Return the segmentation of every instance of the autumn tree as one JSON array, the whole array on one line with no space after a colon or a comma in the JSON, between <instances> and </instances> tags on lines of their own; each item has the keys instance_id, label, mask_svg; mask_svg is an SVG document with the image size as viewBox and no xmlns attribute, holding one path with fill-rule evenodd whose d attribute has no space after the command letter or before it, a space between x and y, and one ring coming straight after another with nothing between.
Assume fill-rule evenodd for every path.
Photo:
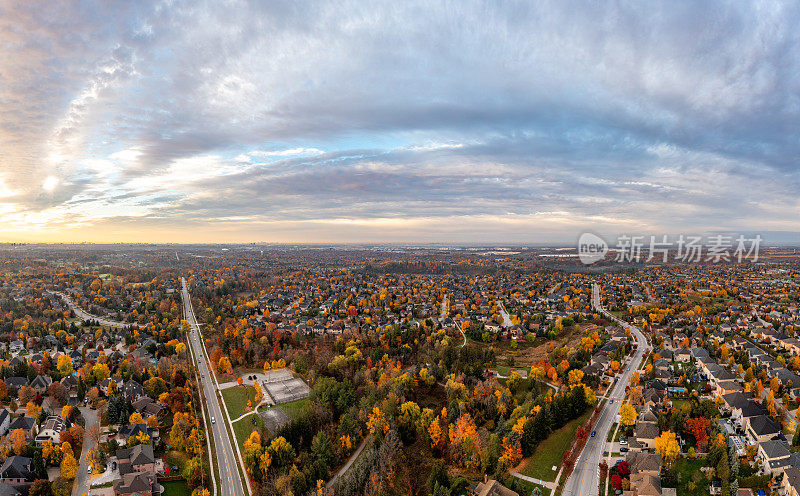
<instances>
[{"instance_id":1,"label":"autumn tree","mask_svg":"<svg viewBox=\"0 0 800 496\"><path fill-rule=\"evenodd\" d=\"M708 435L707 430L711 424L710 420L704 417L699 417L697 418L691 418L686 420L683 427L684 432L691 434L695 438L698 449L704 451L708 441Z\"/></svg>"},{"instance_id":2,"label":"autumn tree","mask_svg":"<svg viewBox=\"0 0 800 496\"><path fill-rule=\"evenodd\" d=\"M221 374L232 374L232 366L230 360L227 356L222 356L217 365L217 371Z\"/></svg>"},{"instance_id":3,"label":"autumn tree","mask_svg":"<svg viewBox=\"0 0 800 496\"><path fill-rule=\"evenodd\" d=\"M72 452L72 449L64 449L62 446L62 451L64 451L63 458L61 462L60 469L60 473L62 477L66 479L71 480L75 478L77 474L77 461Z\"/></svg>"},{"instance_id":4,"label":"autumn tree","mask_svg":"<svg viewBox=\"0 0 800 496\"><path fill-rule=\"evenodd\" d=\"M621 406L619 413L620 415L621 423L626 426L630 426L634 425L636 418L636 411L634 407L630 403L626 403Z\"/></svg>"},{"instance_id":5,"label":"autumn tree","mask_svg":"<svg viewBox=\"0 0 800 496\"><path fill-rule=\"evenodd\" d=\"M27 443L27 438L25 432L21 429L15 429L10 436L11 445L13 450L16 455L21 455L24 448Z\"/></svg>"},{"instance_id":6,"label":"autumn tree","mask_svg":"<svg viewBox=\"0 0 800 496\"><path fill-rule=\"evenodd\" d=\"M68 355L64 354L60 355L57 361L57 369L62 376L71 375L74 371L73 367L72 360Z\"/></svg>"},{"instance_id":7,"label":"autumn tree","mask_svg":"<svg viewBox=\"0 0 800 496\"><path fill-rule=\"evenodd\" d=\"M670 431L664 431L660 436L655 439L655 451L657 454L661 454L664 460L669 467L675 461L680 453L680 448L674 432Z\"/></svg>"},{"instance_id":8,"label":"autumn tree","mask_svg":"<svg viewBox=\"0 0 800 496\"><path fill-rule=\"evenodd\" d=\"M510 389L512 393L516 393L517 390L521 382L521 377L519 373L515 370L510 373L510 374L506 382L506 386Z\"/></svg>"}]
</instances>

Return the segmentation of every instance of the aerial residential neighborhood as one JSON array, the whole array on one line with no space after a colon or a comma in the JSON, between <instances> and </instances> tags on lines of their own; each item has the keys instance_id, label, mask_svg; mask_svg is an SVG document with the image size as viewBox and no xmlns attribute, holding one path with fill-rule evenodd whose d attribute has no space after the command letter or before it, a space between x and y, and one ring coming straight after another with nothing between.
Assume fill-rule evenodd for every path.
<instances>
[{"instance_id":1,"label":"aerial residential neighborhood","mask_svg":"<svg viewBox=\"0 0 800 496\"><path fill-rule=\"evenodd\" d=\"M621 1L563 0L400 0L136 0L0 1L0 496L800 496L800 3L788 0Z\"/></svg>"},{"instance_id":2,"label":"aerial residential neighborhood","mask_svg":"<svg viewBox=\"0 0 800 496\"><path fill-rule=\"evenodd\" d=\"M229 479L248 492L270 494L352 494L372 485L388 492L469 494L573 494L594 486L600 493L645 496L680 494L795 494L800 476L800 436L795 436L800 390L798 266L775 252L758 264L718 266L645 265L633 272L604 271L588 274L570 269L569 262L552 263L540 249L505 254L417 251L413 257L372 249L368 258L346 249L324 255L199 247L185 254L216 254L163 263L163 249L96 255L115 265L84 266L85 249L63 248L52 261L36 262L8 253L10 264L2 274L3 331L9 345L3 350L0 422L4 460L0 481L5 492L109 496L201 494Z\"/></svg>"}]
</instances>

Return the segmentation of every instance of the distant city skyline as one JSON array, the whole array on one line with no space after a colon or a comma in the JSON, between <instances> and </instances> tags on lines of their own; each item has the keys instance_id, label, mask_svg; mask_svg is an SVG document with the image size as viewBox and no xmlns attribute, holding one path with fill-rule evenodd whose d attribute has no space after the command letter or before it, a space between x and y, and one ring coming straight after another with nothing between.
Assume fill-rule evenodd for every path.
<instances>
[{"instance_id":1,"label":"distant city skyline","mask_svg":"<svg viewBox=\"0 0 800 496\"><path fill-rule=\"evenodd\" d=\"M611 237L619 233L784 232L791 242L798 232L800 132L800 5L787 2L670 2L626 5L573 1L543 3L409 2L378 6L357 2L297 4L290 2L76 2L48 4L0 2L0 242L365 243L570 244L585 230Z\"/></svg>"}]
</instances>

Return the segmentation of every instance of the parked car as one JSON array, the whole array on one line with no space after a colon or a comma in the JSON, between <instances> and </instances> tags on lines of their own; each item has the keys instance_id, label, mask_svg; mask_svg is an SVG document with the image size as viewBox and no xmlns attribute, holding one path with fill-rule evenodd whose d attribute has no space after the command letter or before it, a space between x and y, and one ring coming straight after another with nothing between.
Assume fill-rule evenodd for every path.
<instances>
[{"instance_id":1,"label":"parked car","mask_svg":"<svg viewBox=\"0 0 800 496\"><path fill-rule=\"evenodd\" d=\"M624 437L620 437L619 440L619 444L622 445L627 445L627 439Z\"/></svg>"}]
</instances>

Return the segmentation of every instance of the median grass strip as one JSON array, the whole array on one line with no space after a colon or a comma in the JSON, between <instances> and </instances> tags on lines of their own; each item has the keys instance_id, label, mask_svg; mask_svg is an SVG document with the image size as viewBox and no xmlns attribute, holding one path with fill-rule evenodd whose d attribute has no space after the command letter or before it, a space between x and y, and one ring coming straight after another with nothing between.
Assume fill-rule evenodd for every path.
<instances>
[{"instance_id":1,"label":"median grass strip","mask_svg":"<svg viewBox=\"0 0 800 496\"><path fill-rule=\"evenodd\" d=\"M523 474L535 478L547 481L554 481L558 471L553 471L551 467L560 465L565 452L569 447L574 438L577 427L586 423L591 415L593 409L589 409L586 413L550 434L550 436L539 444L531 457L527 459L526 465L517 471Z\"/></svg>"},{"instance_id":2,"label":"median grass strip","mask_svg":"<svg viewBox=\"0 0 800 496\"><path fill-rule=\"evenodd\" d=\"M607 437L607 441L610 442L614 441L615 436L617 427L619 425L615 422L611 427L611 428Z\"/></svg>"}]
</instances>

